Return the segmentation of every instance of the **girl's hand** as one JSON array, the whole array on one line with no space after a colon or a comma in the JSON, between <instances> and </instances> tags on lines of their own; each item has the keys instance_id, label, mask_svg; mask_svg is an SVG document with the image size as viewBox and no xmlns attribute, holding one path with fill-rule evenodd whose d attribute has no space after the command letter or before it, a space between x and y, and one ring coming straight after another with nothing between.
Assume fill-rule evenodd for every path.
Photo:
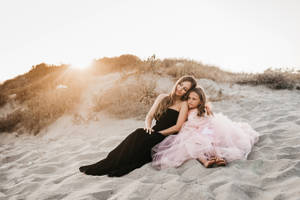
<instances>
[{"instance_id":1,"label":"girl's hand","mask_svg":"<svg viewBox=\"0 0 300 200\"><path fill-rule=\"evenodd\" d=\"M207 110L207 115L213 115L212 110L211 111L212 106L210 102L207 102L205 106L206 112Z\"/></svg>"},{"instance_id":2,"label":"girl's hand","mask_svg":"<svg viewBox=\"0 0 300 200\"><path fill-rule=\"evenodd\" d=\"M145 126L144 130L148 133L150 134L155 131L151 128L146 128Z\"/></svg>"}]
</instances>

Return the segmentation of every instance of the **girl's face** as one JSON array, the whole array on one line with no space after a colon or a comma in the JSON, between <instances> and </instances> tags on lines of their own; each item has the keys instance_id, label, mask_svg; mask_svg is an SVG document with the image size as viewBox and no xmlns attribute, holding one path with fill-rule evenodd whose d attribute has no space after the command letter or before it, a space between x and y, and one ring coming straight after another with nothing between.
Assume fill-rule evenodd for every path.
<instances>
[{"instance_id":1,"label":"girl's face","mask_svg":"<svg viewBox=\"0 0 300 200\"><path fill-rule=\"evenodd\" d=\"M181 97L181 96L185 95L187 91L191 88L192 84L190 83L192 82L186 81L179 83L176 87L175 93L176 95Z\"/></svg>"},{"instance_id":2,"label":"girl's face","mask_svg":"<svg viewBox=\"0 0 300 200\"><path fill-rule=\"evenodd\" d=\"M188 101L187 99L188 104L188 108L191 109L198 107L198 105L202 104L201 103L200 99L197 93L193 92L191 92L188 97Z\"/></svg>"}]
</instances>

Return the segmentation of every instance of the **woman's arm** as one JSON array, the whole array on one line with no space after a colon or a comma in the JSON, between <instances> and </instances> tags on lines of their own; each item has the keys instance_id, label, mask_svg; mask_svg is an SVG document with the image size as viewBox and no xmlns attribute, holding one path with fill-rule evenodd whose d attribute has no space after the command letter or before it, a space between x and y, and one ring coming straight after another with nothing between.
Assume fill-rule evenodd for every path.
<instances>
[{"instance_id":1,"label":"woman's arm","mask_svg":"<svg viewBox=\"0 0 300 200\"><path fill-rule=\"evenodd\" d=\"M145 126L144 130L145 129L147 133L151 133L153 131L151 127L152 127L152 121L154 117L155 112L158 106L162 99L166 97L167 96L169 95L166 94L160 94L156 99L154 103L150 109L146 116L145 122Z\"/></svg>"},{"instance_id":2,"label":"woman's arm","mask_svg":"<svg viewBox=\"0 0 300 200\"><path fill-rule=\"evenodd\" d=\"M170 127L170 128L159 131L162 135L169 135L174 133L179 132L179 131L186 120L188 115L188 105L186 101L184 101L184 103L183 101L180 109L179 114L176 125Z\"/></svg>"}]
</instances>

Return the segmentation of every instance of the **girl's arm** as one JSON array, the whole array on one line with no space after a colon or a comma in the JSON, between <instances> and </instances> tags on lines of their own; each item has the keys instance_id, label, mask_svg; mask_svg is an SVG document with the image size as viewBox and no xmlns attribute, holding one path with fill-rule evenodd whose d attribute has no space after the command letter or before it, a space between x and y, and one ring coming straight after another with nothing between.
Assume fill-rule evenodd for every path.
<instances>
[{"instance_id":1,"label":"girl's arm","mask_svg":"<svg viewBox=\"0 0 300 200\"><path fill-rule=\"evenodd\" d=\"M186 101L184 101L184 103L183 101L180 109L179 114L176 125L170 127L170 128L159 131L162 135L169 135L174 133L179 132L179 131L186 120L188 115L188 105Z\"/></svg>"},{"instance_id":2,"label":"girl's arm","mask_svg":"<svg viewBox=\"0 0 300 200\"><path fill-rule=\"evenodd\" d=\"M205 107L207 114L208 115L213 116L214 115L212 111L212 104L209 102L207 102L205 106Z\"/></svg>"},{"instance_id":3,"label":"girl's arm","mask_svg":"<svg viewBox=\"0 0 300 200\"><path fill-rule=\"evenodd\" d=\"M145 122L145 126L144 130L145 129L147 133L151 133L153 131L151 127L152 127L152 121L154 117L155 112L158 106L162 99L166 97L167 96L169 95L166 94L160 94L156 99L154 103L150 109L146 116Z\"/></svg>"}]
</instances>

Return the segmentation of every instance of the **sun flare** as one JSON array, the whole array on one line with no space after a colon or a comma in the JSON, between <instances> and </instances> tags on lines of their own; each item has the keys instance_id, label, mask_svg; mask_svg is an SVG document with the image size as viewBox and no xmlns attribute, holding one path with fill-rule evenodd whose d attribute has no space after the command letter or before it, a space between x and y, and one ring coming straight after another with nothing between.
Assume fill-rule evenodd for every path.
<instances>
[{"instance_id":1,"label":"sun flare","mask_svg":"<svg viewBox=\"0 0 300 200\"><path fill-rule=\"evenodd\" d=\"M91 60L77 60L75 61L70 63L70 67L74 69L84 69L88 68L91 64Z\"/></svg>"}]
</instances>

